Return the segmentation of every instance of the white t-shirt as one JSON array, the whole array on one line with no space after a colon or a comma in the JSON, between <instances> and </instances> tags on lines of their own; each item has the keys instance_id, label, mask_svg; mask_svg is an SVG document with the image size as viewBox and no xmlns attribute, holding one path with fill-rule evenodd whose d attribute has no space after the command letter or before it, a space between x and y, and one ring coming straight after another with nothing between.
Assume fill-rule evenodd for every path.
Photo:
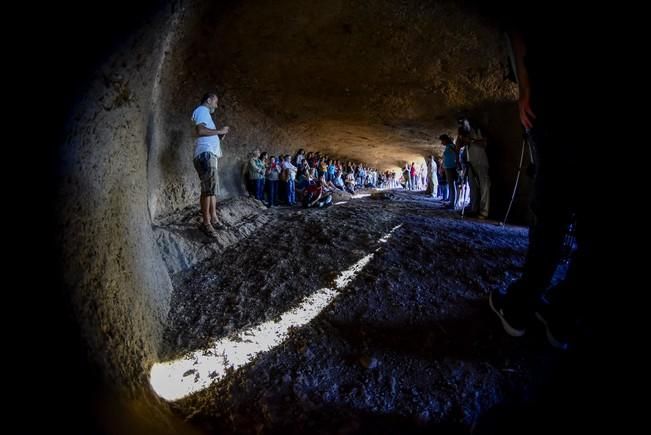
<instances>
[{"instance_id":1,"label":"white t-shirt","mask_svg":"<svg viewBox=\"0 0 651 435\"><path fill-rule=\"evenodd\" d=\"M283 161L282 166L283 169L288 169L290 178L288 179L294 180L296 179L296 175L297 169L294 165L287 161Z\"/></svg>"},{"instance_id":2,"label":"white t-shirt","mask_svg":"<svg viewBox=\"0 0 651 435\"><path fill-rule=\"evenodd\" d=\"M218 135L212 136L198 136L195 143L194 157L195 157L204 152L209 152L220 158L222 155L220 144L220 140ZM192 121L195 126L202 124L206 127L212 129L217 129L210 114L210 110L205 105L200 105L192 112Z\"/></svg>"}]
</instances>

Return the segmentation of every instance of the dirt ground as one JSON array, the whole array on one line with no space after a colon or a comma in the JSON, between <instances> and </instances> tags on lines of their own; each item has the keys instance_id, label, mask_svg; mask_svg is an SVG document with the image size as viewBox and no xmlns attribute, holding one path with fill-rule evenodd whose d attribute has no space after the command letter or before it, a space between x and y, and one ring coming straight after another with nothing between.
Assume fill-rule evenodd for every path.
<instances>
[{"instance_id":1,"label":"dirt ground","mask_svg":"<svg viewBox=\"0 0 651 435\"><path fill-rule=\"evenodd\" d=\"M538 391L552 379L563 357L544 341L542 328L518 340L507 336L486 302L490 289L505 285L518 274L523 264L527 243L526 228L498 226L496 222L463 219L455 212L443 209L440 202L419 192L385 191L322 209L279 207L263 211L270 216L266 224L248 237L226 248L221 255L214 256L172 276L175 289L165 339L165 355L168 359L206 346L212 341L275 318L318 289L330 286L337 274L379 247L371 261L329 306L307 325L293 329L285 342L201 392L173 404L176 412L200 428L220 433L417 433L439 429L445 433L481 433L494 410L535 400ZM401 225L386 244L378 241L397 225Z\"/></svg>"}]
</instances>

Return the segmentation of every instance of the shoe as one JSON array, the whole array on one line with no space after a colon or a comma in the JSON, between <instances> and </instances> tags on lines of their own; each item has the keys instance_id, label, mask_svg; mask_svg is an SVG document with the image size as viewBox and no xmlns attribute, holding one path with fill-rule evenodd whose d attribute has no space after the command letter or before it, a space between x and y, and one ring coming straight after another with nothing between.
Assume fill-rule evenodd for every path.
<instances>
[{"instance_id":1,"label":"shoe","mask_svg":"<svg viewBox=\"0 0 651 435\"><path fill-rule=\"evenodd\" d=\"M213 238L217 238L218 236L217 232L216 231L211 224L205 224L201 223L199 227L207 236Z\"/></svg>"},{"instance_id":2,"label":"shoe","mask_svg":"<svg viewBox=\"0 0 651 435\"><path fill-rule=\"evenodd\" d=\"M505 294L496 289L491 292L489 296L489 307L497 314L501 321L504 329L510 336L516 337L520 337L524 335L526 331L526 318L519 318L518 313L510 313L505 310Z\"/></svg>"},{"instance_id":3,"label":"shoe","mask_svg":"<svg viewBox=\"0 0 651 435\"><path fill-rule=\"evenodd\" d=\"M488 218L488 216L486 215L480 215L482 214L478 215L478 219L483 220L489 219Z\"/></svg>"},{"instance_id":4,"label":"shoe","mask_svg":"<svg viewBox=\"0 0 651 435\"><path fill-rule=\"evenodd\" d=\"M566 317L557 312L553 305L550 304L543 300L536 309L535 316L543 325L545 327L546 337L551 346L557 349L565 351L570 348L570 338L573 325Z\"/></svg>"},{"instance_id":5,"label":"shoe","mask_svg":"<svg viewBox=\"0 0 651 435\"><path fill-rule=\"evenodd\" d=\"M227 228L221 223L217 220L211 220L211 226L216 230L223 230Z\"/></svg>"}]
</instances>

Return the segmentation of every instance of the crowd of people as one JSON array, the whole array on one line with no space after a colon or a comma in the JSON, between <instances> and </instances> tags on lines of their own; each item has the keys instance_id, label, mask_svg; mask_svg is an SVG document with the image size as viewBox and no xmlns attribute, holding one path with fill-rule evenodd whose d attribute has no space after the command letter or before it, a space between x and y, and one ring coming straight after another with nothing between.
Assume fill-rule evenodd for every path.
<instances>
[{"instance_id":1,"label":"crowd of people","mask_svg":"<svg viewBox=\"0 0 651 435\"><path fill-rule=\"evenodd\" d=\"M338 190L354 194L357 189L364 188L391 189L402 188L414 191L426 190L428 194L443 201L446 208L459 209L467 214L484 218L488 216L490 181L488 174L488 161L485 151L486 142L478 128L473 127L467 117L460 117L456 141L446 134L439 136L444 151L441 157L431 155L417 167L416 162L406 162L401 174L390 170L380 171L362 163L344 162L317 151L307 153L301 148L294 154L270 155L257 149L250 154L246 169L249 194L271 207L281 204L292 206L300 204L306 207L326 206L332 203L332 193ZM216 229L223 228L216 214L217 163L222 154L220 138L229 133L229 126L217 129L211 116L217 106L218 98L215 93L207 93L192 115L197 137L193 161L201 182L201 200L202 230L211 237L216 237ZM469 206L465 207L469 196Z\"/></svg>"},{"instance_id":2,"label":"crowd of people","mask_svg":"<svg viewBox=\"0 0 651 435\"><path fill-rule=\"evenodd\" d=\"M406 188L412 190L422 190L427 184L427 174L424 163L420 168L417 176L411 177L388 170L382 171L366 166L362 163L345 162L331 157L318 151L306 153L304 149L299 149L294 155L286 154L277 156L255 150L250 154L247 169L248 189L250 194L271 207L281 204L290 205L302 204L310 207L314 201L312 197L326 196L336 190L345 191L353 195L357 189L364 188L390 189L395 188ZM416 171L415 163L412 164L407 171Z\"/></svg>"}]
</instances>

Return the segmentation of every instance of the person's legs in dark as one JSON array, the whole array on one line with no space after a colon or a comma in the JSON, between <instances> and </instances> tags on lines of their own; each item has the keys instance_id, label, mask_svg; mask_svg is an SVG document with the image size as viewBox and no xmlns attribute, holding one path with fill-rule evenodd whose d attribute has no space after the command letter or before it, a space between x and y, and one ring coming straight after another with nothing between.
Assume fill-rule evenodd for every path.
<instances>
[{"instance_id":1,"label":"person's legs in dark","mask_svg":"<svg viewBox=\"0 0 651 435\"><path fill-rule=\"evenodd\" d=\"M479 214L480 196L480 189L479 180L476 173L475 175L472 168L469 168L468 178L469 190L469 203L466 208L464 212L466 214L469 216L475 216Z\"/></svg>"},{"instance_id":2,"label":"person's legs in dark","mask_svg":"<svg viewBox=\"0 0 651 435\"><path fill-rule=\"evenodd\" d=\"M566 277L556 285L550 288L545 292L537 303L535 309L535 317L544 325L547 339L552 346L561 349L567 349L576 331L577 311L579 306L577 298L578 281L577 276L577 258L572 258Z\"/></svg>"},{"instance_id":3,"label":"person's legs in dark","mask_svg":"<svg viewBox=\"0 0 651 435\"><path fill-rule=\"evenodd\" d=\"M448 197L448 188L447 183L443 183L445 182L439 184L440 193L441 199L442 201L446 201Z\"/></svg>"},{"instance_id":4,"label":"person's legs in dark","mask_svg":"<svg viewBox=\"0 0 651 435\"><path fill-rule=\"evenodd\" d=\"M285 202L287 205L291 205L291 193L289 187L289 180L281 182L282 186L283 184L283 189L284 194L283 198Z\"/></svg>"},{"instance_id":5,"label":"person's legs in dark","mask_svg":"<svg viewBox=\"0 0 651 435\"><path fill-rule=\"evenodd\" d=\"M286 202L287 198L287 193L286 189L287 185L287 183L288 182L279 180L277 183L277 188L276 186L277 191L275 201L278 201L278 203L282 203Z\"/></svg>"},{"instance_id":6,"label":"person's legs in dark","mask_svg":"<svg viewBox=\"0 0 651 435\"><path fill-rule=\"evenodd\" d=\"M587 338L593 333L592 329L597 319L605 310L595 308L600 299L596 293L604 284L600 282L602 274L594 256L594 243L601 237L600 233L604 229L594 222L596 216L598 200L595 194L596 189L590 190L590 186L585 185L577 190L576 213L574 239L570 238L566 243L574 241L575 249L572 253L569 267L563 280L546 291L536 307L536 317L544 325L547 338L551 345L558 348L566 349L574 344L579 340ZM577 186L581 181L583 177L577 176Z\"/></svg>"},{"instance_id":7,"label":"person's legs in dark","mask_svg":"<svg viewBox=\"0 0 651 435\"><path fill-rule=\"evenodd\" d=\"M529 245L522 277L513 283L504 291L495 290L491 293L489 301L491 307L498 315L506 332L513 336L522 336L531 321L541 296L549 285L561 258L563 241L570 222L572 209L571 203L577 196L573 193L575 186L573 160L567 150L575 145L567 143L567 138L560 134L552 136L549 129L543 128L543 124L530 131L529 138L534 151L536 169L531 206L533 220L529 230Z\"/></svg>"},{"instance_id":8,"label":"person's legs in dark","mask_svg":"<svg viewBox=\"0 0 651 435\"><path fill-rule=\"evenodd\" d=\"M490 206L490 188L491 186L488 167L483 165L476 165L474 168L476 172L476 176L479 186L477 211L478 211L480 217L486 218L489 216Z\"/></svg>"}]
</instances>

